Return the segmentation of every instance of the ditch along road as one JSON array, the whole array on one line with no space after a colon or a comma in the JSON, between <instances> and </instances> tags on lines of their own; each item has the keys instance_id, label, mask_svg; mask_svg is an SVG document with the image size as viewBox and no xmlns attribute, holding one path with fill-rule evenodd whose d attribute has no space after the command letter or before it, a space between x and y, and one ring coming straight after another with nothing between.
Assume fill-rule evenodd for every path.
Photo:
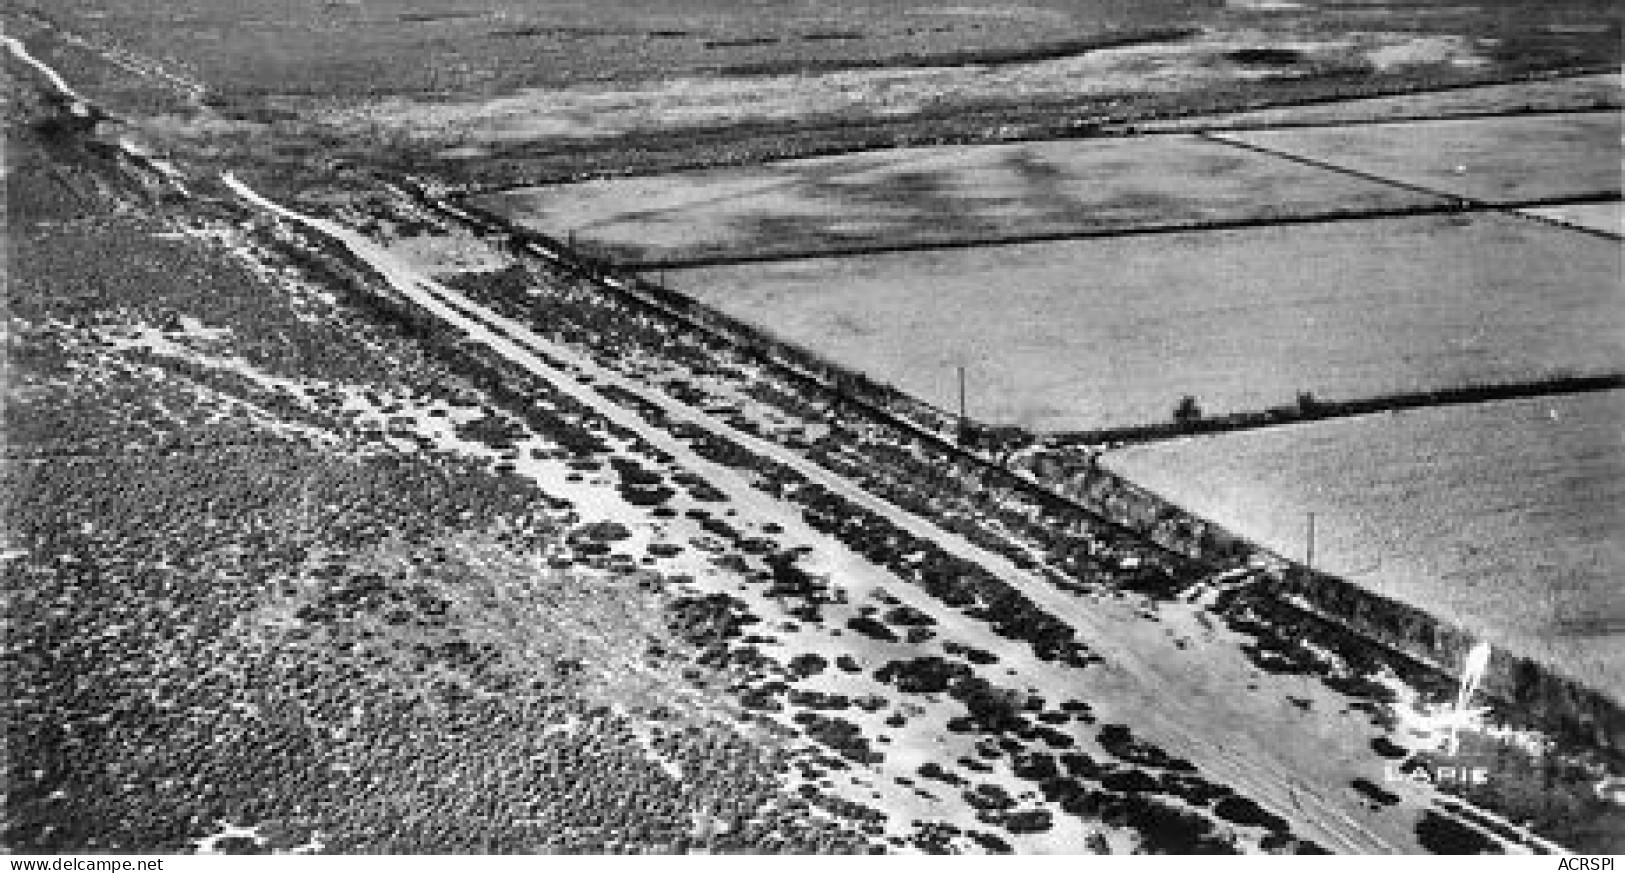
<instances>
[{"instance_id":1,"label":"ditch along road","mask_svg":"<svg viewBox=\"0 0 1625 873\"><path fill-rule=\"evenodd\" d=\"M899 527L997 575L1049 613L1068 622L1106 663L1081 670L1038 660L978 622L952 622L978 638L963 640L992 650L1027 683L1052 696L1079 695L1090 702L1101 722L1119 721L1174 754L1192 759L1208 777L1229 785L1290 821L1294 833L1339 853L1416 852L1415 822L1432 791L1417 785L1392 785L1405 800L1398 806L1373 811L1348 785L1354 777L1380 778L1382 764L1365 745L1375 731L1360 713L1338 714L1349 702L1307 679L1260 674L1241 654L1238 636L1197 626L1197 606L1164 607L1161 618L1147 618L1125 602L1067 594L1000 556L876 496L782 445L754 436L595 362L590 355L542 336L418 272L366 236L336 222L296 212L265 198L228 172L224 183L251 205L337 240L415 305L680 460L683 466L708 479L742 506L772 512L802 528L799 507L782 501L770 509L745 473L701 458L689 445L578 380L583 375L659 407L675 421L685 421L783 466ZM1312 715L1282 704L1288 692L1314 700ZM1182 647L1169 639L1173 627L1189 627ZM935 614L964 618L938 604L927 603ZM821 537L827 550L846 551L831 538Z\"/></svg>"}]
</instances>

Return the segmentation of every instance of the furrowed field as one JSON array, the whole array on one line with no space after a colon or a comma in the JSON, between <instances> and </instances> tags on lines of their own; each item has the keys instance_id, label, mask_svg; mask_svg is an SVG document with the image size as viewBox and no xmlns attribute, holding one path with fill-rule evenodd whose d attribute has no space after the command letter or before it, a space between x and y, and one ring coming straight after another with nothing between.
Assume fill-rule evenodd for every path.
<instances>
[{"instance_id":1,"label":"furrowed field","mask_svg":"<svg viewBox=\"0 0 1625 873\"><path fill-rule=\"evenodd\" d=\"M1329 399L1612 370L1622 358L1618 248L1604 240L1521 219L1484 215L1417 218L1158 235L758 264L670 272L671 286L948 409L955 403L955 366L967 366L971 417L1052 431L1163 421L1187 393L1211 413L1292 403L1300 391Z\"/></svg>"},{"instance_id":2,"label":"furrowed field","mask_svg":"<svg viewBox=\"0 0 1625 873\"><path fill-rule=\"evenodd\" d=\"M1625 602L1618 585L1625 561L1618 534L1625 522L1625 462L1618 423L1625 418L1625 393L1609 392L1380 415L1121 449L1106 455L1108 465L1180 503L1290 557L1304 557L1307 512L1317 513L1316 565L1471 628L1617 697L1625 696Z\"/></svg>"},{"instance_id":3,"label":"furrowed field","mask_svg":"<svg viewBox=\"0 0 1625 873\"><path fill-rule=\"evenodd\" d=\"M1413 122L1353 127L1263 131L1227 134L1227 138L1438 191L1490 202L1610 194L1619 196L1621 119L1617 111L1593 113Z\"/></svg>"},{"instance_id":4,"label":"furrowed field","mask_svg":"<svg viewBox=\"0 0 1625 873\"><path fill-rule=\"evenodd\" d=\"M655 262L715 257L751 257L919 243L1008 239L1030 235L1393 209L1440 203L1441 199L1187 136L1003 144L972 149L952 147L903 149L772 163L748 167L515 190L488 195L477 202L546 232L575 239L620 260Z\"/></svg>"}]
</instances>

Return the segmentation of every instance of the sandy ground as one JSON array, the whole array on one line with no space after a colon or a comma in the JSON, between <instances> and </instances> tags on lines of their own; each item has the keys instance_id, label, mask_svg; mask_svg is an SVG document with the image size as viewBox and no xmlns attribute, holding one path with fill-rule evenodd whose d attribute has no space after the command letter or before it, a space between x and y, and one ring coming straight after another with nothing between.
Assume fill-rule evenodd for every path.
<instances>
[{"instance_id":1,"label":"sandy ground","mask_svg":"<svg viewBox=\"0 0 1625 873\"><path fill-rule=\"evenodd\" d=\"M1617 697L1625 698L1625 598L1619 587L1625 552L1617 536L1625 522L1625 454L1618 425L1625 415L1625 391L1395 413L1127 448L1107 454L1107 465L1193 511L1291 557L1304 558L1307 512L1316 512L1316 565L1456 622Z\"/></svg>"},{"instance_id":2,"label":"sandy ground","mask_svg":"<svg viewBox=\"0 0 1625 873\"><path fill-rule=\"evenodd\" d=\"M437 234L399 237L394 238L388 246L390 251L418 269L440 276L462 273L486 271L503 266L505 260L485 246L476 245L469 238Z\"/></svg>"},{"instance_id":3,"label":"sandy ground","mask_svg":"<svg viewBox=\"0 0 1625 873\"><path fill-rule=\"evenodd\" d=\"M1209 413L1291 404L1302 390L1326 399L1534 378L1565 372L1612 372L1625 355L1619 252L1609 241L1519 218L1485 215L1368 221L805 260L665 272L668 285L946 409L956 407L955 367L967 367L969 412L977 420L1016 423L1038 430L1071 430L1167 420L1179 398L1191 393Z\"/></svg>"},{"instance_id":4,"label":"sandy ground","mask_svg":"<svg viewBox=\"0 0 1625 873\"><path fill-rule=\"evenodd\" d=\"M1501 118L1422 121L1352 127L1290 129L1228 133L1224 138L1286 152L1434 190L1490 202L1505 202L1536 198L1574 197L1620 192L1621 116L1616 110L1591 113L1517 116Z\"/></svg>"}]
</instances>

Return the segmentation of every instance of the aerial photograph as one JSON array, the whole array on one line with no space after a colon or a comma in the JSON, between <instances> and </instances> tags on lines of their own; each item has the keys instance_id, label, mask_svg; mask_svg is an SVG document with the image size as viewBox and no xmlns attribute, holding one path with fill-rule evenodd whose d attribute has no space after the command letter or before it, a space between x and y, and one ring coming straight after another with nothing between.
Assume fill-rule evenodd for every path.
<instances>
[{"instance_id":1,"label":"aerial photograph","mask_svg":"<svg viewBox=\"0 0 1625 873\"><path fill-rule=\"evenodd\" d=\"M0 0L4 257L0 257L0 855L51 857L82 856L268 855L1625 855L1625 4L1589 0Z\"/></svg>"}]
</instances>

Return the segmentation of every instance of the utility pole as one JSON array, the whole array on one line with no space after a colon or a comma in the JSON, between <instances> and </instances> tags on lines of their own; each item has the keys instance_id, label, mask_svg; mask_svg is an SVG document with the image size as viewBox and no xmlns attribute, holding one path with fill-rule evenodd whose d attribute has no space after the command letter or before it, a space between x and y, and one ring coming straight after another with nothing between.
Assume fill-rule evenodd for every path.
<instances>
[{"instance_id":1,"label":"utility pole","mask_svg":"<svg viewBox=\"0 0 1625 873\"><path fill-rule=\"evenodd\" d=\"M958 388L958 406L961 429L965 426L967 420L966 409L966 369L964 365L957 366Z\"/></svg>"},{"instance_id":2,"label":"utility pole","mask_svg":"<svg viewBox=\"0 0 1625 873\"><path fill-rule=\"evenodd\" d=\"M966 445L968 434L968 425L966 413L966 398L965 381L966 377L964 365L958 365L956 369L958 390L958 424L957 443L961 446Z\"/></svg>"},{"instance_id":3,"label":"utility pole","mask_svg":"<svg viewBox=\"0 0 1625 873\"><path fill-rule=\"evenodd\" d=\"M1306 558L1305 563L1307 568L1312 570L1314 563L1315 537L1316 528L1315 525L1316 517L1314 512L1307 512Z\"/></svg>"}]
</instances>

